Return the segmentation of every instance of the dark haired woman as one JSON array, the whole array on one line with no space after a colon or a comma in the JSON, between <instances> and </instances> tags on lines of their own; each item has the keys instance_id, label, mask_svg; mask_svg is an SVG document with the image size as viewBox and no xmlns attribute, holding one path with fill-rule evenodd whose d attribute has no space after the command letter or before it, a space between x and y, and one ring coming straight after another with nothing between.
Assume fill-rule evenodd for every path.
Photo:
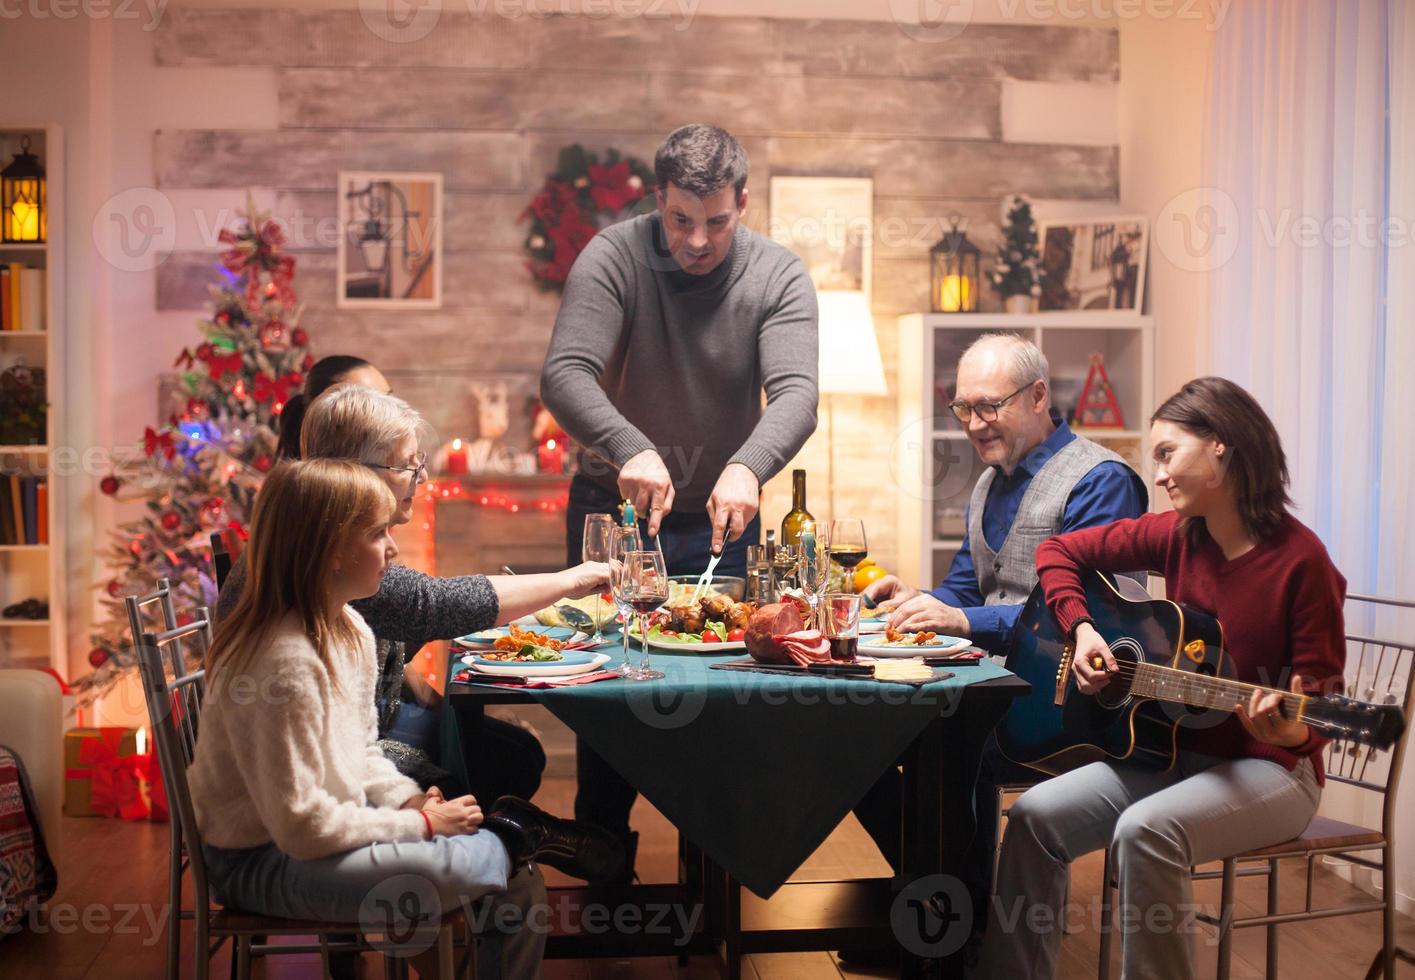
<instances>
[{"instance_id":1,"label":"dark haired woman","mask_svg":"<svg viewBox=\"0 0 1415 980\"><path fill-rule=\"evenodd\" d=\"M1068 864L1080 855L1110 847L1118 878L1120 911L1137 927L1121 931L1125 978L1192 978L1190 867L1301 834L1316 810L1323 778L1320 752L1325 740L1301 723L1277 713L1278 695L1255 695L1220 725L1180 730L1178 762L1165 773L1124 760L1093 763L1040 784L1023 795L1011 809L979 975L991 977L1052 977L1055 973ZM1287 466L1276 429L1252 396L1229 380L1203 377L1187 384L1154 413L1151 433L1156 485L1167 493L1175 510L1058 536L1038 547L1036 567L1050 608L1076 642L1074 668L1079 689L1090 694L1105 686L1117 670L1116 659L1090 622L1080 571L1154 571L1164 576L1169 597L1218 617L1224 627L1228 659L1238 681L1311 692L1338 684L1345 662L1342 608L1346 584L1315 534L1287 513ZM1039 919L1054 924L1048 929L1033 928Z\"/></svg>"},{"instance_id":2,"label":"dark haired woman","mask_svg":"<svg viewBox=\"0 0 1415 980\"><path fill-rule=\"evenodd\" d=\"M391 386L382 373L366 359L352 355L329 355L317 361L307 374L302 389L287 401L280 415L280 427L276 459L301 459L300 436L304 414L308 405L327 389L339 383L357 384L386 394L391 392Z\"/></svg>"}]
</instances>

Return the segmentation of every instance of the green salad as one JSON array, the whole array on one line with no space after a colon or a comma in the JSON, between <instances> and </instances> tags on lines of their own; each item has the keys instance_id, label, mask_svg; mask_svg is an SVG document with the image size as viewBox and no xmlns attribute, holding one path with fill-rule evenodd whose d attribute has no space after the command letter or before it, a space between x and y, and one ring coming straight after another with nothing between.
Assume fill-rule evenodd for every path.
<instances>
[{"instance_id":1,"label":"green salad","mask_svg":"<svg viewBox=\"0 0 1415 980\"><path fill-rule=\"evenodd\" d=\"M703 644L703 634L672 631L665 631L661 624L656 624L650 627L648 634L650 641L657 641L665 643L690 644ZM704 632L713 632L719 641L726 642L728 630L723 622L706 621Z\"/></svg>"}]
</instances>

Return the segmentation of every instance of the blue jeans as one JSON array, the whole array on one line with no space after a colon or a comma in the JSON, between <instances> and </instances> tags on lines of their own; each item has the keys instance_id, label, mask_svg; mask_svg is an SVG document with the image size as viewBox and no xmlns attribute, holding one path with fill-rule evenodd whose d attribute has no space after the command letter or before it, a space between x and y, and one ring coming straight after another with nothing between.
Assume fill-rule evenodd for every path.
<instances>
[{"instance_id":1,"label":"blue jeans","mask_svg":"<svg viewBox=\"0 0 1415 980\"><path fill-rule=\"evenodd\" d=\"M497 836L486 831L418 842L376 843L316 860L296 860L272 845L232 850L203 845L203 853L213 890L224 905L249 912L291 918L359 925L366 934L386 934L402 955L413 955L435 945L439 916L463 907L478 936L477 977L493 980L519 980L540 975L549 911L544 881L532 866L513 869L506 848ZM474 906L485 895L489 902Z\"/></svg>"}]
</instances>

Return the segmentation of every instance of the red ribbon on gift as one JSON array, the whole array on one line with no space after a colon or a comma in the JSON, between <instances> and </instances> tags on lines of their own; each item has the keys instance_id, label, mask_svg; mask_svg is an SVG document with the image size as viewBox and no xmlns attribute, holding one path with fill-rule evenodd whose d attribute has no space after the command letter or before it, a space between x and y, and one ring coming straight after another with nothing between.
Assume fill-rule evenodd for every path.
<instances>
[{"instance_id":1,"label":"red ribbon on gift","mask_svg":"<svg viewBox=\"0 0 1415 980\"><path fill-rule=\"evenodd\" d=\"M170 818L170 810L156 751L145 755L133 757L144 760L141 774L147 785L148 797L150 808L149 818L154 822L167 822Z\"/></svg>"},{"instance_id":2,"label":"red ribbon on gift","mask_svg":"<svg viewBox=\"0 0 1415 980\"><path fill-rule=\"evenodd\" d=\"M130 755L122 758L118 754L125 729L114 727L106 727L99 730L100 737L85 739L80 746L80 761L90 766L88 770L67 770L66 777L79 778L86 776L90 779L90 804L95 813L108 817L119 816L132 822L149 816L149 806L142 796L139 779L148 767L148 756Z\"/></svg>"}]
</instances>

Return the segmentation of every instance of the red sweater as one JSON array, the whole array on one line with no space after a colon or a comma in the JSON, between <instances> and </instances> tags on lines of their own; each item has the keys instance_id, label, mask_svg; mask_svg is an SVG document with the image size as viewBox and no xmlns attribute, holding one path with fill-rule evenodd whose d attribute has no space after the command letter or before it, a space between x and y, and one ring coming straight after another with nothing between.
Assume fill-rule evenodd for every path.
<instances>
[{"instance_id":1,"label":"red sweater","mask_svg":"<svg viewBox=\"0 0 1415 980\"><path fill-rule=\"evenodd\" d=\"M1056 536L1039 546L1036 556L1038 574L1049 605L1062 628L1068 631L1087 611L1079 570L1086 568L1115 572L1146 570L1164 575L1168 598L1214 616L1223 624L1230 670L1236 680L1286 689L1293 670L1302 677L1306 690L1338 690L1346 653L1343 612L1346 581L1330 560L1323 544L1312 531L1288 514L1276 533L1230 562L1206 531L1201 530L1193 544L1181 530L1179 514L1170 511ZM1221 757L1256 757L1277 761L1291 770L1302 757L1311 757L1320 781L1324 777L1320 751L1327 739L1312 733L1304 744L1291 750L1252 739L1235 716L1207 729L1180 729L1180 747Z\"/></svg>"}]
</instances>

